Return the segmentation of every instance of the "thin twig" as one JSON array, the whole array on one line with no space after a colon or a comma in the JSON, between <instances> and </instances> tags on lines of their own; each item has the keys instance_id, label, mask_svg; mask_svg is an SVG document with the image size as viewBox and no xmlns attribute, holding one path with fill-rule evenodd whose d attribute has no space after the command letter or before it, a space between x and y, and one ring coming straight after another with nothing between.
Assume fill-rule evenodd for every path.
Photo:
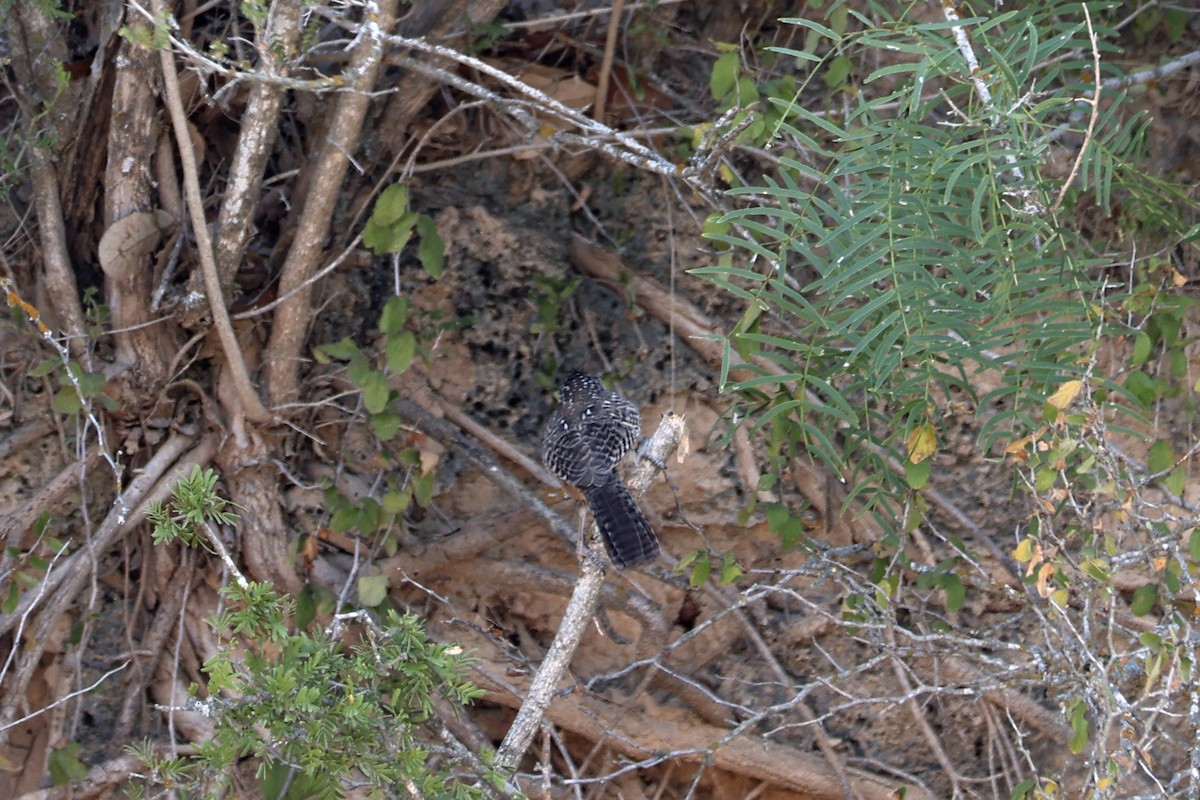
<instances>
[{"instance_id":1,"label":"thin twig","mask_svg":"<svg viewBox=\"0 0 1200 800\"><path fill-rule=\"evenodd\" d=\"M624 0L615 0L608 25L603 55L599 71L593 107L593 119L603 124L606 110L606 102L618 35L623 12Z\"/></svg>"},{"instance_id":2,"label":"thin twig","mask_svg":"<svg viewBox=\"0 0 1200 800\"><path fill-rule=\"evenodd\" d=\"M74 698L85 694L100 686L111 676L126 669L133 662L127 661L100 676L89 686L70 693L53 701L47 705L29 713L22 717L0 725L0 732L5 731L29 721Z\"/></svg>"},{"instance_id":3,"label":"thin twig","mask_svg":"<svg viewBox=\"0 0 1200 800\"><path fill-rule=\"evenodd\" d=\"M1097 37L1094 30L1087 3L1081 3L1085 16L1093 58L1093 74L1094 92L1090 102L1092 108L1083 143L1080 147L1070 173L1062 185L1058 195L1050 210L1051 214L1056 213L1061 206L1068 191L1079 171L1085 154L1090 146L1099 113L1100 99L1103 85L1099 78L1100 60Z\"/></svg>"},{"instance_id":4,"label":"thin twig","mask_svg":"<svg viewBox=\"0 0 1200 800\"><path fill-rule=\"evenodd\" d=\"M537 462L515 447L507 440L494 434L491 430L478 423L463 411L461 407L439 394L437 398L440 406L446 418L489 446L492 450L525 470L546 485L556 489L562 488L562 482Z\"/></svg>"},{"instance_id":5,"label":"thin twig","mask_svg":"<svg viewBox=\"0 0 1200 800\"><path fill-rule=\"evenodd\" d=\"M1158 80L1200 63L1200 50L1196 50L1152 69L1146 70L1106 79L1102 83L1104 89L1116 89L1138 84L1143 84Z\"/></svg>"}]
</instances>

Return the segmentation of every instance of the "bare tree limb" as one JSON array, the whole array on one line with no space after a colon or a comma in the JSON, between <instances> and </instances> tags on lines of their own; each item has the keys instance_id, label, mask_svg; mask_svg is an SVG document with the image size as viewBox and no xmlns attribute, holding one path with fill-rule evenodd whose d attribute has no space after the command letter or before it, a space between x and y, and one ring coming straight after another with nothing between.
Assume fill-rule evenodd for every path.
<instances>
[{"instance_id":1,"label":"bare tree limb","mask_svg":"<svg viewBox=\"0 0 1200 800\"><path fill-rule=\"evenodd\" d=\"M245 113L241 117L242 126L230 168L216 228L215 257L219 282L224 293L231 289L234 277L240 267L252 229L253 212L263 180L265 167L278 131L278 121L286 89L276 82L261 81L252 83ZM286 67L279 53L292 54L297 47L300 35L300 3L296 0L276 0L270 4L268 22L254 43L259 57L257 71L272 75L285 74Z\"/></svg>"},{"instance_id":2,"label":"bare tree limb","mask_svg":"<svg viewBox=\"0 0 1200 800\"><path fill-rule=\"evenodd\" d=\"M339 95L326 142L317 160L312 181L297 226L297 232L282 269L279 292L283 295L306 283L322 257L344 176L363 132L363 123L371 99L369 93L374 85L382 58L385 34L395 23L398 0L378 0L359 31L360 39L354 48L348 70L357 76L351 85L354 91ZM289 402L296 397L299 358L312 313L311 288L306 287L281 304L275 314L265 359L268 394L274 404Z\"/></svg>"}]
</instances>

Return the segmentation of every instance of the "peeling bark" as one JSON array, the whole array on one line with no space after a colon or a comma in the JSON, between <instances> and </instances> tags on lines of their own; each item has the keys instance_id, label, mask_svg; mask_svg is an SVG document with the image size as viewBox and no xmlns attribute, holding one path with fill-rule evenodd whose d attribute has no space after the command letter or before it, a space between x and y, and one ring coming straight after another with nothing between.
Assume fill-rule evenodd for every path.
<instances>
[{"instance_id":1,"label":"peeling bark","mask_svg":"<svg viewBox=\"0 0 1200 800\"><path fill-rule=\"evenodd\" d=\"M157 53L126 40L122 42L116 60L116 76L108 143L109 157L104 176L105 187L103 217L105 229L132 213L153 210L153 167L159 129L156 107L156 92L148 86L148 79L156 74ZM106 274L105 296L112 313L117 362L134 367L134 379L156 389L163 381L173 348L165 329L160 326L145 326L151 319L150 300L154 288L153 255L117 274ZM146 35L150 33L149 23L140 18L131 18L128 25Z\"/></svg>"}]
</instances>

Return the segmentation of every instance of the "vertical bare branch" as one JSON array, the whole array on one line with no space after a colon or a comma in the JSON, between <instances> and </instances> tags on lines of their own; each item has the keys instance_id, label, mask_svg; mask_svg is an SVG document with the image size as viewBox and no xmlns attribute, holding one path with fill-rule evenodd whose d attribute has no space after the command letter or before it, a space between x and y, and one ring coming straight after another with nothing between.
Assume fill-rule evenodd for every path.
<instances>
[{"instance_id":1,"label":"vertical bare branch","mask_svg":"<svg viewBox=\"0 0 1200 800\"><path fill-rule=\"evenodd\" d=\"M348 67L348 74L355 76L350 91L339 97L326 143L318 157L295 237L282 270L279 289L281 297L306 283L321 259L341 187L352 153L356 148L363 131L363 124L370 101L368 94L375 82L383 52L381 36L394 25L398 0L381 0L376 4L371 4ZM312 315L311 288L306 286L281 304L275 315L266 355L266 374L269 397L274 405L296 397L299 356Z\"/></svg>"},{"instance_id":2,"label":"vertical bare branch","mask_svg":"<svg viewBox=\"0 0 1200 800\"><path fill-rule=\"evenodd\" d=\"M230 168L216 229L215 250L218 277L223 292L228 292L238 270L250 236L252 215L263 180L264 169L276 137L279 114L286 92L283 85L267 80L254 82L251 86L246 111L242 118L242 128ZM295 0L277 0L271 7L267 24L256 43L259 59L258 69L268 75L273 76L286 73L287 66L284 60L295 52L300 36L300 4Z\"/></svg>"}]
</instances>

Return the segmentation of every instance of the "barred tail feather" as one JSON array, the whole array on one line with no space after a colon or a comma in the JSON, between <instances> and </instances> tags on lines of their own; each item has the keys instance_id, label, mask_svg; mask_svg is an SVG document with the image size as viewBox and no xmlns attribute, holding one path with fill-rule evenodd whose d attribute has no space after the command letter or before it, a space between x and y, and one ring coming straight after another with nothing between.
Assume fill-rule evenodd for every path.
<instances>
[{"instance_id":1,"label":"barred tail feather","mask_svg":"<svg viewBox=\"0 0 1200 800\"><path fill-rule=\"evenodd\" d=\"M618 478L604 485L584 490L586 501L594 517L611 561L619 569L635 566L654 560L659 551L659 542L648 521L640 510L631 494Z\"/></svg>"}]
</instances>

